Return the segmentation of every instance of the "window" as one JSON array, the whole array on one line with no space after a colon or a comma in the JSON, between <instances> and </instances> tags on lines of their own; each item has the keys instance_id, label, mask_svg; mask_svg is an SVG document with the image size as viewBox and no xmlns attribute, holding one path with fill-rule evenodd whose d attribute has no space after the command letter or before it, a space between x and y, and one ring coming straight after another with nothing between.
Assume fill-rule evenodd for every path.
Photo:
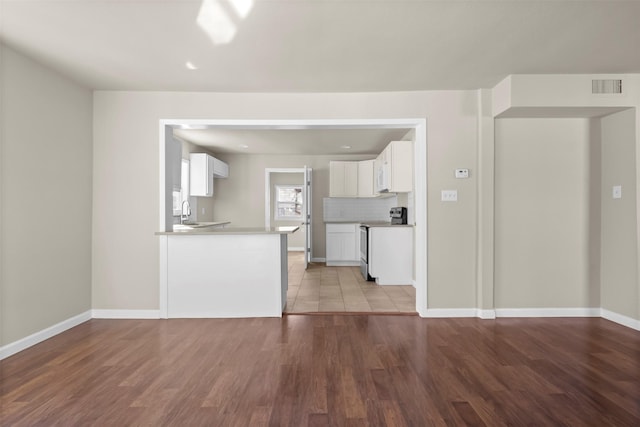
<instances>
[{"instance_id":1,"label":"window","mask_svg":"<svg viewBox=\"0 0 640 427\"><path fill-rule=\"evenodd\" d=\"M302 215L303 205L303 187L300 185L275 185L275 220L300 220L304 217Z\"/></svg>"},{"instance_id":2,"label":"window","mask_svg":"<svg viewBox=\"0 0 640 427\"><path fill-rule=\"evenodd\" d=\"M182 206L183 202L189 200L189 195L190 191L189 184L190 177L189 170L190 165L188 160L182 158L181 167L181 191L173 191L172 195L173 197L173 216L180 216L182 213Z\"/></svg>"}]
</instances>

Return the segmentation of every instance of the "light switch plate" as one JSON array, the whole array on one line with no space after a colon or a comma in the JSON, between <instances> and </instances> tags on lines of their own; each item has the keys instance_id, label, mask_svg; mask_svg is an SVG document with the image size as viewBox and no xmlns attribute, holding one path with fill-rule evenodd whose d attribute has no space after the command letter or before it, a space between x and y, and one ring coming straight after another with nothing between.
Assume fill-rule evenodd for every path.
<instances>
[{"instance_id":1,"label":"light switch plate","mask_svg":"<svg viewBox=\"0 0 640 427\"><path fill-rule=\"evenodd\" d=\"M455 177L458 178L468 178L469 176L469 170L465 168L466 169L456 169L455 172Z\"/></svg>"},{"instance_id":2,"label":"light switch plate","mask_svg":"<svg viewBox=\"0 0 640 427\"><path fill-rule=\"evenodd\" d=\"M450 202L456 202L457 200L457 190L442 190L441 193L441 201Z\"/></svg>"},{"instance_id":3,"label":"light switch plate","mask_svg":"<svg viewBox=\"0 0 640 427\"><path fill-rule=\"evenodd\" d=\"M622 186L618 185L619 186L613 186L612 195L613 199L621 199L622 197Z\"/></svg>"}]
</instances>

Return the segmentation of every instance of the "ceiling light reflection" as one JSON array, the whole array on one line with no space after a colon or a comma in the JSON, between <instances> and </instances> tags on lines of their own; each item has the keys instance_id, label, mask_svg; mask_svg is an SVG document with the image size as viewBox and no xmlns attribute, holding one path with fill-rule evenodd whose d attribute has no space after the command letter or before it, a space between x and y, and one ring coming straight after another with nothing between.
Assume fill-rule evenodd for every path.
<instances>
[{"instance_id":1,"label":"ceiling light reflection","mask_svg":"<svg viewBox=\"0 0 640 427\"><path fill-rule=\"evenodd\" d=\"M252 9L254 5L254 0L230 0L231 5L240 18L244 19L248 16Z\"/></svg>"},{"instance_id":2,"label":"ceiling light reflection","mask_svg":"<svg viewBox=\"0 0 640 427\"><path fill-rule=\"evenodd\" d=\"M236 25L232 21L228 14L219 2L214 0L203 0L196 22L202 30L207 34L214 44L227 44L233 39L237 31Z\"/></svg>"}]
</instances>

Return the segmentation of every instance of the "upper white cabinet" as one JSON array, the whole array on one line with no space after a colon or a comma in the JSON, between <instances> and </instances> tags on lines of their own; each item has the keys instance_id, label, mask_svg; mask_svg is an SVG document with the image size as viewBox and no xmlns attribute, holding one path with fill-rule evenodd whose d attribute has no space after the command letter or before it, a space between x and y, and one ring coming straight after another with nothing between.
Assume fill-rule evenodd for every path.
<instances>
[{"instance_id":1,"label":"upper white cabinet","mask_svg":"<svg viewBox=\"0 0 640 427\"><path fill-rule=\"evenodd\" d=\"M330 161L330 197L358 197L358 161Z\"/></svg>"},{"instance_id":2,"label":"upper white cabinet","mask_svg":"<svg viewBox=\"0 0 640 427\"><path fill-rule=\"evenodd\" d=\"M392 141L383 151L378 157L374 163L375 187L375 191L380 192L413 192L413 141Z\"/></svg>"},{"instance_id":3,"label":"upper white cabinet","mask_svg":"<svg viewBox=\"0 0 640 427\"><path fill-rule=\"evenodd\" d=\"M358 161L358 197L374 197L378 195L374 188L374 164L375 160L367 160L363 161Z\"/></svg>"},{"instance_id":4,"label":"upper white cabinet","mask_svg":"<svg viewBox=\"0 0 640 427\"><path fill-rule=\"evenodd\" d=\"M227 164L205 153L190 153L190 196L212 197L214 192L214 178L224 178L228 177L229 169Z\"/></svg>"},{"instance_id":5,"label":"upper white cabinet","mask_svg":"<svg viewBox=\"0 0 640 427\"><path fill-rule=\"evenodd\" d=\"M330 197L376 197L384 193L404 193L413 191L413 141L391 141L375 160L353 161L330 161Z\"/></svg>"}]
</instances>

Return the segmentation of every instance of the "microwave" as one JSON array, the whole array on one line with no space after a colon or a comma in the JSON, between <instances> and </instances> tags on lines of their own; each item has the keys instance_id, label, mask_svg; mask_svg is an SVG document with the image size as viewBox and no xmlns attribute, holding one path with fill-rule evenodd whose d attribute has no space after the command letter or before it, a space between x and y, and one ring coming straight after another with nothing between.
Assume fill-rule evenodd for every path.
<instances>
[{"instance_id":1,"label":"microwave","mask_svg":"<svg viewBox=\"0 0 640 427\"><path fill-rule=\"evenodd\" d=\"M376 192L380 193L384 192L388 192L390 187L389 183L390 179L389 174L389 167L388 163L384 163L377 169L376 176Z\"/></svg>"}]
</instances>

